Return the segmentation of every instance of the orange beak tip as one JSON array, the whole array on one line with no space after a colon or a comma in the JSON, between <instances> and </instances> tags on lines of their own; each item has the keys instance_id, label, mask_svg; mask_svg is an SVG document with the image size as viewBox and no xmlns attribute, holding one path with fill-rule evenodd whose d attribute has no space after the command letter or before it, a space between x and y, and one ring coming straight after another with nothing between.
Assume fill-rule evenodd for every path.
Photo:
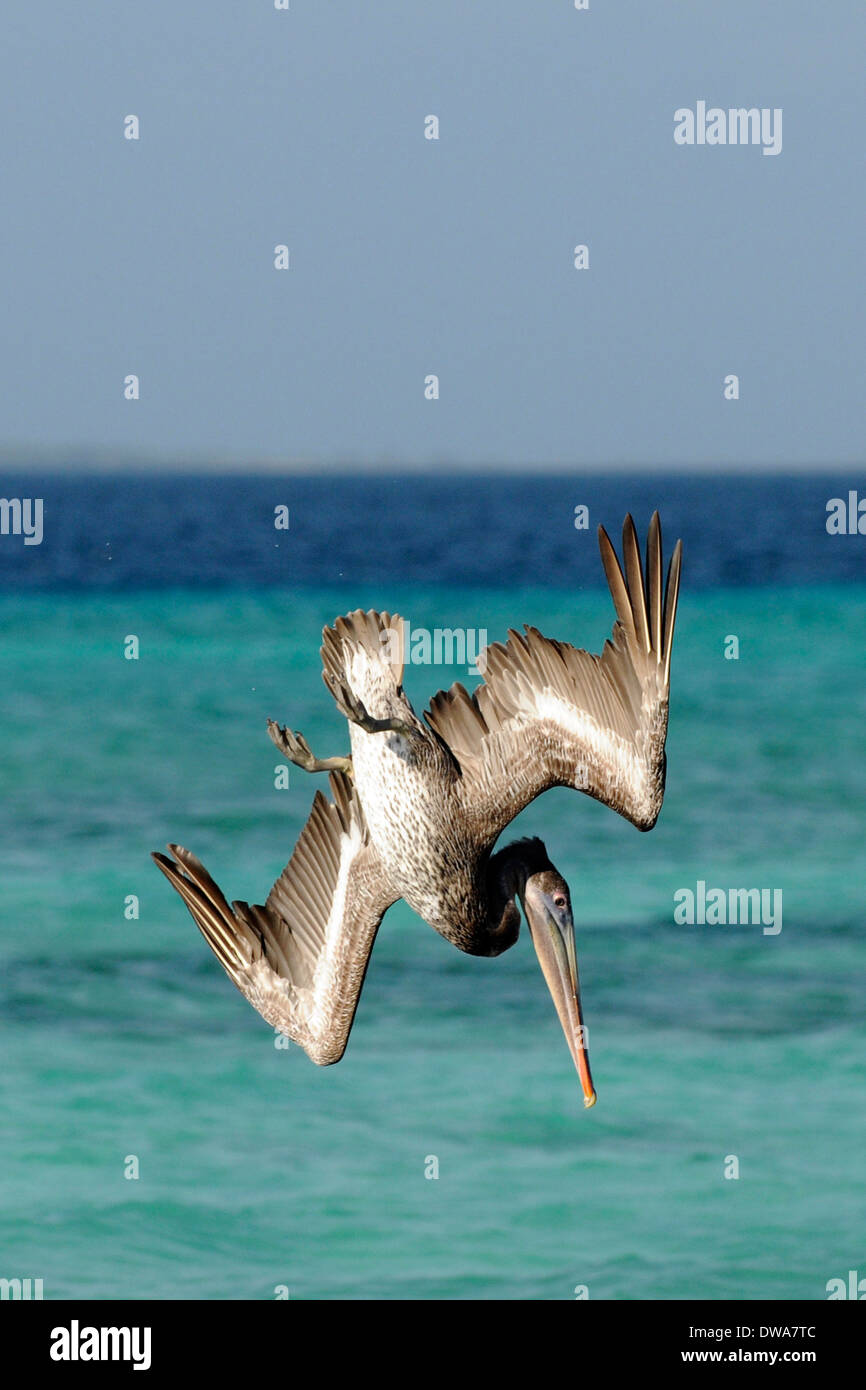
<instances>
[{"instance_id":1,"label":"orange beak tip","mask_svg":"<svg viewBox=\"0 0 866 1390\"><path fill-rule=\"evenodd\" d=\"M590 1095L584 1097L584 1108L591 1108L596 1104L597 1098L597 1093L593 1090Z\"/></svg>"}]
</instances>

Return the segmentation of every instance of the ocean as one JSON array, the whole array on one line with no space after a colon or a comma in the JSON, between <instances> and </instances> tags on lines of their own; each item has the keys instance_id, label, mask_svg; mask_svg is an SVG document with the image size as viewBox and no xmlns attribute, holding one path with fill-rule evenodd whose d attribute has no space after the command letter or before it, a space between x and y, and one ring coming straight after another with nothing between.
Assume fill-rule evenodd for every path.
<instances>
[{"instance_id":1,"label":"ocean","mask_svg":"<svg viewBox=\"0 0 866 1390\"><path fill-rule=\"evenodd\" d=\"M3 496L44 499L43 543L0 535L0 1027L2 1042L0 1277L42 1279L45 1298L372 1299L826 1299L826 1281L864 1266L864 909L866 905L866 536L827 534L827 501L866 484L858 478L656 475L369 477L4 476ZM626 509L642 532L658 506L667 548L684 537L683 586L673 662L666 805L648 836L584 796L557 789L533 804L504 835L539 834L571 887L597 1106L584 1112L579 1084L525 928L515 948L494 961L462 956L399 903L383 921L345 1059L320 1070L295 1046L285 1049L228 980L148 854L175 839L200 855L229 897L261 901L289 855L321 779L292 768L288 788L278 788L266 717L300 728L323 756L348 749L345 727L321 681L321 626L357 606L396 609L418 629L472 628L493 642L524 623L598 652L614 621L594 538L600 520L616 542ZM674 895L698 886L781 892L781 926L678 923ZM419 710L438 687L478 681L463 666L410 665L405 688ZM276 507L288 507L288 529L274 528Z\"/></svg>"}]
</instances>

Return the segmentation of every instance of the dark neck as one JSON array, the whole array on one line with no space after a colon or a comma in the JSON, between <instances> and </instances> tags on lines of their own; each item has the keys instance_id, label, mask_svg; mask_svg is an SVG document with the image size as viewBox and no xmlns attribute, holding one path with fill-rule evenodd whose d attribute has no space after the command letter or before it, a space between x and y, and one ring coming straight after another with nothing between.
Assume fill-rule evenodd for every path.
<instances>
[{"instance_id":1,"label":"dark neck","mask_svg":"<svg viewBox=\"0 0 866 1390\"><path fill-rule=\"evenodd\" d=\"M497 948L490 954L497 954L514 944L519 933L520 912L515 899L522 898L527 878L531 875L552 867L543 844L539 839L524 839L512 843L492 856L487 867L487 895L489 906L489 943Z\"/></svg>"}]
</instances>

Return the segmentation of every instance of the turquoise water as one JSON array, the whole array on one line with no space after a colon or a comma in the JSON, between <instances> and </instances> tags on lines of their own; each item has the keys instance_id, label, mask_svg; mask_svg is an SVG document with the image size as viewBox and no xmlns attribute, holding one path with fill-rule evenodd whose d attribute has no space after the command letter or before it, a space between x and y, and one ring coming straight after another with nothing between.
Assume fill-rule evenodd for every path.
<instances>
[{"instance_id":1,"label":"turquoise water","mask_svg":"<svg viewBox=\"0 0 866 1390\"><path fill-rule=\"evenodd\" d=\"M539 833L571 885L598 1106L588 1112L528 937L495 962L462 956L399 904L384 919L345 1061L319 1070L296 1048L276 1050L273 1034L228 982L148 854L175 838L199 853L229 896L260 900L287 858L320 781L293 769L289 790L276 790L266 716L292 723L324 754L345 748L344 728L321 681L317 654L321 625L349 607L388 603L421 627L483 626L494 641L516 617L597 650L610 628L610 604L605 594L393 586L311 591L0 597L3 662L0 840L2 847L2 1276L44 1278L45 1297L270 1298L281 1284L296 1298L570 1298L580 1284L595 1298L824 1298L826 1280L864 1265L864 912L866 889L862 773L866 751L866 587L685 592L675 650L667 796L658 828L644 836L600 806L567 790L551 792L515 822L514 833ZM674 925L673 892L702 878L711 886L783 889L783 929ZM405 681L415 705L465 671L415 667ZM739 635L740 661L723 659L726 634ZM127 634L140 637L140 660L122 659ZM724 1180L726 1155L739 1158L740 1179ZM139 920L123 916L128 894L140 898ZM139 1180L124 1179L127 1155L139 1158ZM439 1179L424 1178L430 1155L438 1157Z\"/></svg>"}]
</instances>

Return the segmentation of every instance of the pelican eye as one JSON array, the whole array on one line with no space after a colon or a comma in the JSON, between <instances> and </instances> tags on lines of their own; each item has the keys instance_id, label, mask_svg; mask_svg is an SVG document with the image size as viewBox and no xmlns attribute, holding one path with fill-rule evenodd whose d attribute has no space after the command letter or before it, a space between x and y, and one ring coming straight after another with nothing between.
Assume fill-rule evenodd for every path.
<instances>
[{"instance_id":1,"label":"pelican eye","mask_svg":"<svg viewBox=\"0 0 866 1390\"><path fill-rule=\"evenodd\" d=\"M565 897L561 893L553 896L553 903L558 908L565 908L567 905Z\"/></svg>"}]
</instances>

